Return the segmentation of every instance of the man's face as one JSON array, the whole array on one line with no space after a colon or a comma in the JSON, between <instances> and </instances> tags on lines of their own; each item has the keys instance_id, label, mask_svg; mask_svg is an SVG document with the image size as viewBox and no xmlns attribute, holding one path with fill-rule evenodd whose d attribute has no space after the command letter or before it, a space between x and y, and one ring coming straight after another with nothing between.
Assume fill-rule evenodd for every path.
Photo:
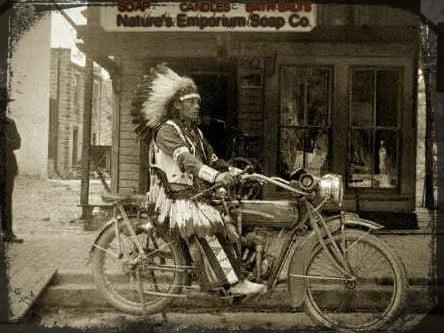
<instances>
[{"instance_id":1,"label":"man's face","mask_svg":"<svg viewBox=\"0 0 444 333\"><path fill-rule=\"evenodd\" d=\"M180 115L182 118L194 121L196 121L199 119L200 107L200 99L198 98L189 98L191 99L186 99L178 103Z\"/></svg>"}]
</instances>

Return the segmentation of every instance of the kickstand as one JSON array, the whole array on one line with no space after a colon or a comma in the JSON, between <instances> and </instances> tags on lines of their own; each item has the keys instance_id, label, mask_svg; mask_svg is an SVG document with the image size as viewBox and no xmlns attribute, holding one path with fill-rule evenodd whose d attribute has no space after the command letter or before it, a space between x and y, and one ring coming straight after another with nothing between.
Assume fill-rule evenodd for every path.
<instances>
[{"instance_id":1,"label":"kickstand","mask_svg":"<svg viewBox=\"0 0 444 333\"><path fill-rule=\"evenodd\" d=\"M245 296L238 294L227 294L223 296L221 296L218 298L226 302L230 305L236 305L240 304L243 300L243 297Z\"/></svg>"},{"instance_id":2,"label":"kickstand","mask_svg":"<svg viewBox=\"0 0 444 333\"><path fill-rule=\"evenodd\" d=\"M265 292L261 292L253 294L246 295L241 301L241 303L247 302L249 301L256 300L256 301L260 299L263 295L267 293L266 290Z\"/></svg>"}]
</instances>

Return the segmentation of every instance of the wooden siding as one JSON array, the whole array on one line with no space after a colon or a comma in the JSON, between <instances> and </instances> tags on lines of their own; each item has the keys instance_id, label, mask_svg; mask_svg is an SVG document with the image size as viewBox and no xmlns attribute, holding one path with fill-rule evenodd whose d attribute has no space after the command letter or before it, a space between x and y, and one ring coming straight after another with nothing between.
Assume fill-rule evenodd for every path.
<instances>
[{"instance_id":1,"label":"wooden siding","mask_svg":"<svg viewBox=\"0 0 444 333\"><path fill-rule=\"evenodd\" d=\"M140 143L135 133L131 122L130 109L132 95L140 78L142 68L139 67L138 62L130 58L123 60L123 69L122 78L119 121L120 126L118 142L119 142L119 154L118 159L119 167L118 192L129 193L138 192L139 167L140 157Z\"/></svg>"}]
</instances>

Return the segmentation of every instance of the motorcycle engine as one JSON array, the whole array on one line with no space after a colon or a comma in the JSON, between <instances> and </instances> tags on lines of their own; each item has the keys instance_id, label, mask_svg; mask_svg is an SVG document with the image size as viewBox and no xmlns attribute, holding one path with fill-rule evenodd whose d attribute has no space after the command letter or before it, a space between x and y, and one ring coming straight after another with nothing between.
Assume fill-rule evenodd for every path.
<instances>
[{"instance_id":1,"label":"motorcycle engine","mask_svg":"<svg viewBox=\"0 0 444 333\"><path fill-rule=\"evenodd\" d=\"M270 274L278 252L276 248L276 236L274 233L263 228L256 228L251 232L247 233L243 238L242 243L242 254L241 259L243 263L249 279L256 280L266 279Z\"/></svg>"}]
</instances>

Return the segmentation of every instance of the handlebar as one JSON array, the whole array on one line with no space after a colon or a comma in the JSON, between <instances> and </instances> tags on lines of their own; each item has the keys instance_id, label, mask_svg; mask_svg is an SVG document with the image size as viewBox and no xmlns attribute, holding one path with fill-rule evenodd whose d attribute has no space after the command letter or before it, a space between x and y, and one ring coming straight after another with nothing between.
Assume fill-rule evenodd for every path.
<instances>
[{"instance_id":1,"label":"handlebar","mask_svg":"<svg viewBox=\"0 0 444 333\"><path fill-rule=\"evenodd\" d=\"M255 173L251 174L246 173L250 170L246 169L237 175L233 176L240 179L245 180L257 180L263 182L269 183L295 194L304 196L308 195L307 193L296 189L290 186L290 182L282 178L274 176L272 177L268 177L264 175ZM215 184L190 198L191 200L195 200L215 190L224 186L223 184Z\"/></svg>"},{"instance_id":2,"label":"handlebar","mask_svg":"<svg viewBox=\"0 0 444 333\"><path fill-rule=\"evenodd\" d=\"M215 190L224 186L224 185L220 183L216 183L207 189L191 197L190 200L194 201L195 200ZM247 166L246 168L239 173L235 175L232 176L236 177L240 177L243 175L244 175L252 170L252 168L251 166Z\"/></svg>"},{"instance_id":3,"label":"handlebar","mask_svg":"<svg viewBox=\"0 0 444 333\"><path fill-rule=\"evenodd\" d=\"M253 173L255 174L243 175L240 177L243 179L251 179L264 181L271 184L275 185L281 188L298 195L307 195L307 193L296 189L288 185L291 183L287 181L286 180L279 177L268 177L264 175Z\"/></svg>"}]
</instances>

